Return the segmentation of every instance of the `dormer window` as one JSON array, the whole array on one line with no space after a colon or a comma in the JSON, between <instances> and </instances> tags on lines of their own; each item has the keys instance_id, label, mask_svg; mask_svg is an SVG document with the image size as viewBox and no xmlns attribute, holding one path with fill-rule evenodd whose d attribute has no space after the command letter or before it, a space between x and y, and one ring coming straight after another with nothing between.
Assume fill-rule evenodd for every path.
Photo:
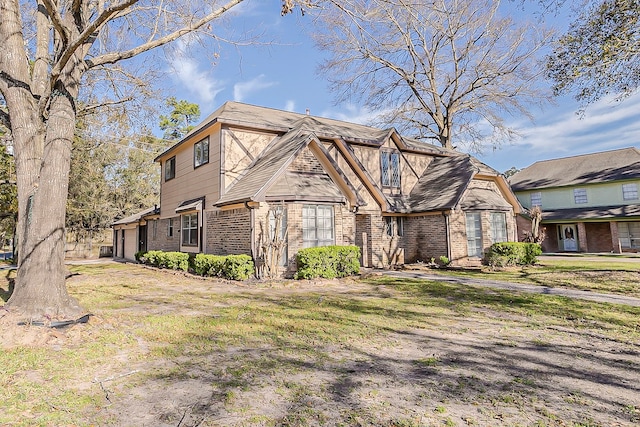
<instances>
[{"instance_id":1,"label":"dormer window","mask_svg":"<svg viewBox=\"0 0 640 427\"><path fill-rule=\"evenodd\" d=\"M381 151L381 179L383 187L394 188L400 188L400 154L396 151Z\"/></svg>"}]
</instances>

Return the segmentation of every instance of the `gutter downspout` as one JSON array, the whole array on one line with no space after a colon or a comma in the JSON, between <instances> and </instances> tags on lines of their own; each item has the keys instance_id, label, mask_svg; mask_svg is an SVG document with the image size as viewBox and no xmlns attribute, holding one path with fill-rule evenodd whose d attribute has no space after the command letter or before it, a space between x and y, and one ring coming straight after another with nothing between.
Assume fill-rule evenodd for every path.
<instances>
[{"instance_id":1,"label":"gutter downspout","mask_svg":"<svg viewBox=\"0 0 640 427\"><path fill-rule=\"evenodd\" d=\"M447 255L446 255L450 262L452 261L451 253L450 236L450 228L449 217L449 213L443 211L443 215L445 220L445 235L446 239Z\"/></svg>"}]
</instances>

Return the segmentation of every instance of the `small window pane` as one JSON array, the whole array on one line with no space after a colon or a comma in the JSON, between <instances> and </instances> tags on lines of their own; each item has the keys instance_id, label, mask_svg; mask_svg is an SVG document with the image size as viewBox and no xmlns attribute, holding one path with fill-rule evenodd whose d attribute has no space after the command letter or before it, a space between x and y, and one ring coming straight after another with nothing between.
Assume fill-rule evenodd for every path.
<instances>
[{"instance_id":1,"label":"small window pane","mask_svg":"<svg viewBox=\"0 0 640 427\"><path fill-rule=\"evenodd\" d=\"M194 167L197 167L209 162L209 139L208 137L198 142L194 146Z\"/></svg>"},{"instance_id":2,"label":"small window pane","mask_svg":"<svg viewBox=\"0 0 640 427\"><path fill-rule=\"evenodd\" d=\"M540 207L542 206L541 197L541 192L534 192L533 194L532 192L530 196L531 200L531 207L539 206Z\"/></svg>"},{"instance_id":3,"label":"small window pane","mask_svg":"<svg viewBox=\"0 0 640 427\"><path fill-rule=\"evenodd\" d=\"M626 200L637 200L638 198L638 191L637 184L635 183L630 183L628 184L624 184L622 185L623 195L623 199Z\"/></svg>"},{"instance_id":4,"label":"small window pane","mask_svg":"<svg viewBox=\"0 0 640 427\"><path fill-rule=\"evenodd\" d=\"M198 246L198 215L197 213L182 215L182 244L186 246Z\"/></svg>"},{"instance_id":5,"label":"small window pane","mask_svg":"<svg viewBox=\"0 0 640 427\"><path fill-rule=\"evenodd\" d=\"M386 235L391 236L393 236L393 218L391 217L386 217L384 218L385 222L385 231Z\"/></svg>"},{"instance_id":6,"label":"small window pane","mask_svg":"<svg viewBox=\"0 0 640 427\"><path fill-rule=\"evenodd\" d=\"M507 242L507 237L506 214L501 212L495 212L491 214L491 235L492 243L501 242Z\"/></svg>"},{"instance_id":7,"label":"small window pane","mask_svg":"<svg viewBox=\"0 0 640 427\"><path fill-rule=\"evenodd\" d=\"M389 186L390 184L390 175L389 171L390 165L389 153L387 152L381 152L381 161L382 185L385 186Z\"/></svg>"},{"instance_id":8,"label":"small window pane","mask_svg":"<svg viewBox=\"0 0 640 427\"><path fill-rule=\"evenodd\" d=\"M399 153L391 153L391 186L395 188L400 188L400 170Z\"/></svg>"},{"instance_id":9,"label":"small window pane","mask_svg":"<svg viewBox=\"0 0 640 427\"><path fill-rule=\"evenodd\" d=\"M482 237L481 218L480 213L466 213L466 226L468 250L468 257L482 257L483 252L482 243Z\"/></svg>"},{"instance_id":10,"label":"small window pane","mask_svg":"<svg viewBox=\"0 0 640 427\"><path fill-rule=\"evenodd\" d=\"M574 189L574 200L576 204L583 204L588 202L586 189L585 189L579 188L581 189Z\"/></svg>"},{"instance_id":11,"label":"small window pane","mask_svg":"<svg viewBox=\"0 0 640 427\"><path fill-rule=\"evenodd\" d=\"M167 181L174 178L175 176L175 160L176 162L175 156L166 161L165 164L165 181Z\"/></svg>"}]
</instances>

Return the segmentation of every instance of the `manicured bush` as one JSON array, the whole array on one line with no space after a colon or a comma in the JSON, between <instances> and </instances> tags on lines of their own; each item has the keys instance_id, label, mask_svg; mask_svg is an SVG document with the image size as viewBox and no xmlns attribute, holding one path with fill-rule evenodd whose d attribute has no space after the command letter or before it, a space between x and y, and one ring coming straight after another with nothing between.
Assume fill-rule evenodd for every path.
<instances>
[{"instance_id":1,"label":"manicured bush","mask_svg":"<svg viewBox=\"0 0 640 427\"><path fill-rule=\"evenodd\" d=\"M532 265L537 262L537 258L542 252L540 245L536 243L514 242L500 242L492 245L489 250L486 260L488 265L495 267L500 267L520 265Z\"/></svg>"},{"instance_id":2,"label":"manicured bush","mask_svg":"<svg viewBox=\"0 0 640 427\"><path fill-rule=\"evenodd\" d=\"M193 260L193 264L192 266L195 273L202 276L209 276L218 277L222 275L222 268L224 264L225 258L224 256L214 255L201 254L197 254Z\"/></svg>"},{"instance_id":3,"label":"manicured bush","mask_svg":"<svg viewBox=\"0 0 640 427\"><path fill-rule=\"evenodd\" d=\"M307 279L319 277L324 278L329 278L344 277L359 273L360 262L359 264L360 250L358 246L327 246L323 247L318 247L302 249L296 254L297 266L296 279Z\"/></svg>"},{"instance_id":4,"label":"manicured bush","mask_svg":"<svg viewBox=\"0 0 640 427\"><path fill-rule=\"evenodd\" d=\"M247 280L254 272L254 264L252 258L247 255L227 255L222 268L222 276L231 280Z\"/></svg>"},{"instance_id":5,"label":"manicured bush","mask_svg":"<svg viewBox=\"0 0 640 427\"><path fill-rule=\"evenodd\" d=\"M193 260L193 269L196 274L204 276L223 277L232 280L247 280L254 272L254 264L252 258L247 255L231 255L223 256L215 255L197 254Z\"/></svg>"},{"instance_id":6,"label":"manicured bush","mask_svg":"<svg viewBox=\"0 0 640 427\"><path fill-rule=\"evenodd\" d=\"M189 254L180 252L149 251L140 257L139 261L146 264L162 268L187 271L189 266Z\"/></svg>"}]
</instances>

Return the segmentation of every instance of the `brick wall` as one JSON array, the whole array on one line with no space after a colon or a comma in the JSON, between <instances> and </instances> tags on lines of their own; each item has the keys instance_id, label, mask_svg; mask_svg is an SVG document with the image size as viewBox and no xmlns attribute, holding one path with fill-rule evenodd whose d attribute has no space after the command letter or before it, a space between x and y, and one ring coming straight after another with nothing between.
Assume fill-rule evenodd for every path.
<instances>
[{"instance_id":1,"label":"brick wall","mask_svg":"<svg viewBox=\"0 0 640 427\"><path fill-rule=\"evenodd\" d=\"M326 174L326 172L321 164L312 152L306 147L294 160L289 166L288 170L292 171L313 173Z\"/></svg>"},{"instance_id":2,"label":"brick wall","mask_svg":"<svg viewBox=\"0 0 640 427\"><path fill-rule=\"evenodd\" d=\"M158 250L170 252L180 250L180 217L178 216L173 219L173 236L168 236L169 224L169 219L161 219L148 221L147 226L148 237L147 246L148 250ZM156 231L154 236L154 222L155 222Z\"/></svg>"},{"instance_id":3,"label":"brick wall","mask_svg":"<svg viewBox=\"0 0 640 427\"><path fill-rule=\"evenodd\" d=\"M214 211L206 212L206 233L207 243L206 247L208 253L219 255L244 254L251 255L251 214L249 209L244 208L222 211Z\"/></svg>"},{"instance_id":4,"label":"brick wall","mask_svg":"<svg viewBox=\"0 0 640 427\"><path fill-rule=\"evenodd\" d=\"M587 238L587 247L589 252L612 252L614 248L612 243L611 228L608 222L602 223L585 223L585 230Z\"/></svg>"},{"instance_id":5,"label":"brick wall","mask_svg":"<svg viewBox=\"0 0 640 427\"><path fill-rule=\"evenodd\" d=\"M405 255L407 262L414 262L419 261L428 262L434 257L437 261L440 256L447 256L446 229L446 223L444 215L429 215L431 216L412 217L406 218L405 227L406 250Z\"/></svg>"}]
</instances>

